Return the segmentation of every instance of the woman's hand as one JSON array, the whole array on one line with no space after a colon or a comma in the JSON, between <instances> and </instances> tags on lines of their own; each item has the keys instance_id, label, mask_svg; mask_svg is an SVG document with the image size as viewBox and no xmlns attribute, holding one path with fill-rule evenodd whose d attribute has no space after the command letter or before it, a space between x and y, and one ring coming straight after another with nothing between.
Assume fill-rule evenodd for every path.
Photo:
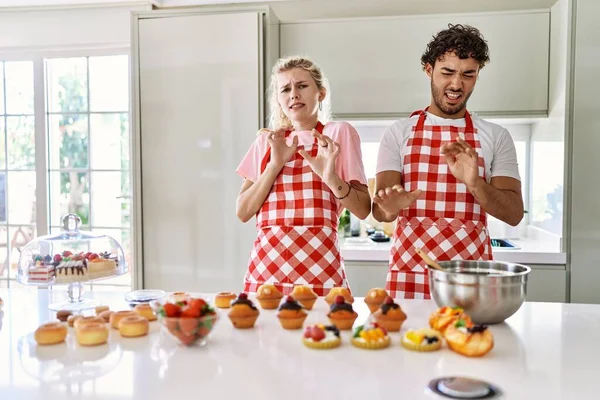
<instances>
[{"instance_id":1,"label":"woman's hand","mask_svg":"<svg viewBox=\"0 0 600 400\"><path fill-rule=\"evenodd\" d=\"M285 132L293 130L293 127L281 127L275 131L271 131L268 133L267 140L271 149L271 157L270 162L279 170L293 157L296 152L298 141L298 137L294 136L292 143L289 147L286 142Z\"/></svg>"},{"instance_id":2,"label":"woman's hand","mask_svg":"<svg viewBox=\"0 0 600 400\"><path fill-rule=\"evenodd\" d=\"M314 173L318 175L329 187L331 182L332 183L339 180L335 171L335 163L340 151L339 145L326 135L322 135L317 131L313 129L312 133L315 138L317 138L318 151L315 157L310 156L305 150L299 150L299 154L307 161Z\"/></svg>"}]
</instances>

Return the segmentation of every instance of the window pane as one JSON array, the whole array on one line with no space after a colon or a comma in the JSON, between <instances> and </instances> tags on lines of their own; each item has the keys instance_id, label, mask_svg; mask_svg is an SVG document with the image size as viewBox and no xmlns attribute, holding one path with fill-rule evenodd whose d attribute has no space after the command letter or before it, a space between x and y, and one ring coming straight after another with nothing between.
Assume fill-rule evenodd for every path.
<instances>
[{"instance_id":1,"label":"window pane","mask_svg":"<svg viewBox=\"0 0 600 400\"><path fill-rule=\"evenodd\" d=\"M121 276L100 281L98 283L104 284L127 285L131 285L132 264L131 263L131 239L130 230L126 229L108 229L92 228L93 232L107 235L117 240L123 249L124 254L128 269L128 273Z\"/></svg>"},{"instance_id":2,"label":"window pane","mask_svg":"<svg viewBox=\"0 0 600 400\"><path fill-rule=\"evenodd\" d=\"M128 114L92 114L90 127L91 155L91 169L128 169L129 165L129 139L128 118Z\"/></svg>"},{"instance_id":3,"label":"window pane","mask_svg":"<svg viewBox=\"0 0 600 400\"><path fill-rule=\"evenodd\" d=\"M35 141L34 116L28 117L7 117L6 124L7 122L8 164L8 169L35 169Z\"/></svg>"},{"instance_id":4,"label":"window pane","mask_svg":"<svg viewBox=\"0 0 600 400\"><path fill-rule=\"evenodd\" d=\"M362 142L361 145L361 150L363 163L365 170L365 174L367 179L375 177L376 172L376 168L377 158L379 146L379 142Z\"/></svg>"},{"instance_id":5,"label":"window pane","mask_svg":"<svg viewBox=\"0 0 600 400\"><path fill-rule=\"evenodd\" d=\"M7 239L8 231L6 226L2 225L0 228L0 278L8 278L8 268L9 262L7 256L8 256Z\"/></svg>"},{"instance_id":6,"label":"window pane","mask_svg":"<svg viewBox=\"0 0 600 400\"><path fill-rule=\"evenodd\" d=\"M28 243L36 237L36 230L35 226L9 226L10 252L10 278L14 279L17 275L18 263L21 252L23 248Z\"/></svg>"},{"instance_id":7,"label":"window pane","mask_svg":"<svg viewBox=\"0 0 600 400\"><path fill-rule=\"evenodd\" d=\"M35 206L36 204L36 174L34 171L28 172L16 172L8 171L8 184L7 184L9 224L35 224L36 220Z\"/></svg>"},{"instance_id":8,"label":"window pane","mask_svg":"<svg viewBox=\"0 0 600 400\"><path fill-rule=\"evenodd\" d=\"M0 117L0 169L5 169L6 154L5 151L5 122L6 122L4 117Z\"/></svg>"},{"instance_id":9,"label":"window pane","mask_svg":"<svg viewBox=\"0 0 600 400\"><path fill-rule=\"evenodd\" d=\"M62 115L50 115L48 119L49 145L49 164L51 169L66 168L88 168L88 145L89 141L88 126L88 118L87 114L74 114Z\"/></svg>"},{"instance_id":10,"label":"window pane","mask_svg":"<svg viewBox=\"0 0 600 400\"><path fill-rule=\"evenodd\" d=\"M105 111L129 111L129 76L128 55L121 55L119 56L95 57L89 57L90 91L90 111L94 112Z\"/></svg>"},{"instance_id":11,"label":"window pane","mask_svg":"<svg viewBox=\"0 0 600 400\"><path fill-rule=\"evenodd\" d=\"M87 58L64 58L60 59L46 59L47 75L48 111L52 113L67 112L80 112L88 110L87 91Z\"/></svg>"},{"instance_id":12,"label":"window pane","mask_svg":"<svg viewBox=\"0 0 600 400\"><path fill-rule=\"evenodd\" d=\"M120 172L92 172L91 179L92 221L93 226L110 227L129 227L130 220L129 179L129 172L124 171Z\"/></svg>"},{"instance_id":13,"label":"window pane","mask_svg":"<svg viewBox=\"0 0 600 400\"><path fill-rule=\"evenodd\" d=\"M4 114L5 110L4 105L4 63L0 62L0 114Z\"/></svg>"},{"instance_id":14,"label":"window pane","mask_svg":"<svg viewBox=\"0 0 600 400\"><path fill-rule=\"evenodd\" d=\"M6 222L7 218L6 209L6 173L4 172L0 172L0 222Z\"/></svg>"},{"instance_id":15,"label":"window pane","mask_svg":"<svg viewBox=\"0 0 600 400\"><path fill-rule=\"evenodd\" d=\"M73 172L50 172L49 176L50 194L49 192L50 208L50 224L57 226L62 226L62 217L69 213L75 213L82 219L82 225L89 225L89 179L87 173Z\"/></svg>"},{"instance_id":16,"label":"window pane","mask_svg":"<svg viewBox=\"0 0 600 400\"><path fill-rule=\"evenodd\" d=\"M17 62L5 62L5 66L6 102L6 110L7 114L28 114L30 115L34 113L34 99L33 76L33 62L29 61Z\"/></svg>"}]
</instances>

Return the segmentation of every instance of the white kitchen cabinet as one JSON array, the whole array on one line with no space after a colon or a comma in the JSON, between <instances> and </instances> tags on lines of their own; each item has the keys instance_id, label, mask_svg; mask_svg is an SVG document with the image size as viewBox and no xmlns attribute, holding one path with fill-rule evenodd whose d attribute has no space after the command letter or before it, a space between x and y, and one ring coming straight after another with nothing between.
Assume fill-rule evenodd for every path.
<instances>
[{"instance_id":1,"label":"white kitchen cabinet","mask_svg":"<svg viewBox=\"0 0 600 400\"><path fill-rule=\"evenodd\" d=\"M549 27L550 13L546 11L479 14L450 14L446 15L312 21L281 24L281 56L300 54L313 58L323 69L330 81L332 89L332 111L336 117L397 117L425 107L430 103L430 83L420 64L420 58L432 36L452 23L470 24L480 29L489 45L491 62L482 69L475 90L469 101L469 109L482 115L546 115L548 107Z\"/></svg>"},{"instance_id":2,"label":"white kitchen cabinet","mask_svg":"<svg viewBox=\"0 0 600 400\"><path fill-rule=\"evenodd\" d=\"M134 163L139 168L134 184L137 202L136 227L144 235L136 240L137 272L143 274L143 282L136 281L138 287L210 292L230 290L239 292L256 230L253 223L241 224L236 217L235 202L242 180L234 172L263 124L264 65L265 51L265 13L260 11L231 11L209 14L195 10L177 10L136 15L134 19L134 74L135 122Z\"/></svg>"},{"instance_id":3,"label":"white kitchen cabinet","mask_svg":"<svg viewBox=\"0 0 600 400\"><path fill-rule=\"evenodd\" d=\"M526 301L541 302L566 302L566 271L564 265L530 265L532 270L528 277ZM388 268L388 262L345 261L346 272L350 285L351 289L356 296L364 296L372 287L384 287Z\"/></svg>"}]
</instances>

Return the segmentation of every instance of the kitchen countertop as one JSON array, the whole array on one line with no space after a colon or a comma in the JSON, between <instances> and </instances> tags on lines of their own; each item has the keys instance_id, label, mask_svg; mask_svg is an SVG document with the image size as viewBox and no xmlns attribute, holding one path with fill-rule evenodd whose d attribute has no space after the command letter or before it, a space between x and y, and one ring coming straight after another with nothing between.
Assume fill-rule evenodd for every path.
<instances>
[{"instance_id":1,"label":"kitchen countertop","mask_svg":"<svg viewBox=\"0 0 600 400\"><path fill-rule=\"evenodd\" d=\"M217 399L370 399L391 398L414 399L439 398L426 393L425 388L431 379L444 376L466 376L486 380L500 388L508 399L597 399L597 362L600 357L597 336L600 326L600 305L541 303L525 303L517 313L503 324L490 326L495 338L495 348L481 359L470 359L454 353L444 346L440 351L429 353L410 352L399 345L400 333L391 333L392 345L388 349L376 351L354 348L349 341L350 332L342 332L343 345L335 350L320 351L308 349L301 344L301 331L286 331L280 327L273 311L262 310L254 330L234 330L224 312L205 347L183 347L167 334L160 331L158 322L151 322L151 333L143 338L123 339L113 329L108 344L92 348L81 348L72 341L73 333L70 327L67 343L49 347L37 347L31 337L38 325L55 317L47 308L49 302L64 298L62 291L16 287L10 290L0 289L5 304L0 316L0 399L40 399L48 400L68 398L95 399L186 399L195 397ZM431 300L404 300L399 302L408 316L402 330L426 326L429 314L437 307ZM93 292L94 298L116 310L128 308L120 292ZM325 322L326 303L320 298L305 323ZM368 310L361 298L356 298L354 305L359 315L356 325L367 317Z\"/></svg>"},{"instance_id":2,"label":"kitchen countertop","mask_svg":"<svg viewBox=\"0 0 600 400\"><path fill-rule=\"evenodd\" d=\"M528 238L524 239L508 239L520 249L516 249L492 248L494 260L509 262L527 264L550 265L555 264L564 266L566 263L566 253L560 251L560 247L556 241L546 240L542 240L538 238ZM340 238L340 246L341 254L345 261L375 261L388 262L390 249L393 242L376 243L367 237Z\"/></svg>"}]
</instances>

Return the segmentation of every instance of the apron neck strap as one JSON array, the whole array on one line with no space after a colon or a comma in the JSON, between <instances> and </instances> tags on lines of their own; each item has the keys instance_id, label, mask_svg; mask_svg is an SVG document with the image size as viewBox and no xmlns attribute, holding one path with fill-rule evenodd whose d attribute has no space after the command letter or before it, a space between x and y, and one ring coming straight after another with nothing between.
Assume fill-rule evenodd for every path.
<instances>
[{"instance_id":1,"label":"apron neck strap","mask_svg":"<svg viewBox=\"0 0 600 400\"><path fill-rule=\"evenodd\" d=\"M423 130L425 124L426 114L429 108L429 106L422 110L418 110L411 113L410 118L416 115L420 115L418 121L415 127L415 130ZM465 119L465 133L474 133L474 127L472 119L470 114L467 110L464 117Z\"/></svg>"}]
</instances>

